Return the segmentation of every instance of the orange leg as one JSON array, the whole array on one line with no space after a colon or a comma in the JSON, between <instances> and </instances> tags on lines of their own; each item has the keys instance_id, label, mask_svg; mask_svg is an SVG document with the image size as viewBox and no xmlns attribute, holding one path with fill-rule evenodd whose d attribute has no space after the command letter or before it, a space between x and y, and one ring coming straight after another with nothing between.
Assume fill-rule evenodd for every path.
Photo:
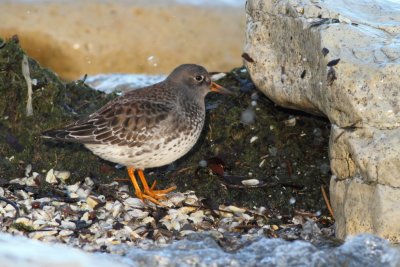
<instances>
[{"instance_id":1,"label":"orange leg","mask_svg":"<svg viewBox=\"0 0 400 267\"><path fill-rule=\"evenodd\" d=\"M134 174L135 169L133 167L129 167L127 168L128 174L134 187L136 196L141 199L143 200L143 194L137 182L136 178Z\"/></svg>"},{"instance_id":2,"label":"orange leg","mask_svg":"<svg viewBox=\"0 0 400 267\"><path fill-rule=\"evenodd\" d=\"M167 189L161 190L154 190L156 184L156 180L152 185L150 189L148 185L146 179L142 170L138 170L138 174L141 181L143 185L144 192L149 195L156 199L165 199L164 195L176 189L176 187L174 186Z\"/></svg>"},{"instance_id":3,"label":"orange leg","mask_svg":"<svg viewBox=\"0 0 400 267\"><path fill-rule=\"evenodd\" d=\"M175 187L170 188L165 190L151 190L155 187L155 183L153 183L152 188L149 188L147 182L145 178L142 170L138 170L138 173L144 188L144 191L141 190L137 182L136 178L134 174L135 169L133 167L129 167L127 168L128 174L134 187L136 196L140 199L142 200L146 199L160 206L165 206L156 199L161 199L165 198L164 195L171 191L175 189Z\"/></svg>"}]
</instances>

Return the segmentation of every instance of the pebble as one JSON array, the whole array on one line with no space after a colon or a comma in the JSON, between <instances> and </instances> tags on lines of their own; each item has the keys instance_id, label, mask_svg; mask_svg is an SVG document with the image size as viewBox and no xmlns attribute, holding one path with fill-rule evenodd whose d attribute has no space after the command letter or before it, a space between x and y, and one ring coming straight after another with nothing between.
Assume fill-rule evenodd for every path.
<instances>
[{"instance_id":1,"label":"pebble","mask_svg":"<svg viewBox=\"0 0 400 267\"><path fill-rule=\"evenodd\" d=\"M254 111L252 107L250 107L248 108L242 112L241 117L241 122L246 125L249 125L254 123L255 121L255 116L256 116Z\"/></svg>"},{"instance_id":2,"label":"pebble","mask_svg":"<svg viewBox=\"0 0 400 267\"><path fill-rule=\"evenodd\" d=\"M208 167L206 166L208 165L206 160L200 160L199 163L199 167L206 168L204 167Z\"/></svg>"}]
</instances>

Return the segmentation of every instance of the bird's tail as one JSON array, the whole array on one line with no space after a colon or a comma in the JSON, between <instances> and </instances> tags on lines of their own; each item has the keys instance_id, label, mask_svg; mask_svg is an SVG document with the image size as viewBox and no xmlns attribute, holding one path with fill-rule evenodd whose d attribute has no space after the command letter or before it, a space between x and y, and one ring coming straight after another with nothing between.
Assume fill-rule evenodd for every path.
<instances>
[{"instance_id":1,"label":"bird's tail","mask_svg":"<svg viewBox=\"0 0 400 267\"><path fill-rule=\"evenodd\" d=\"M68 139L69 132L63 129L50 129L52 130L48 130L41 133L41 137L45 139L59 140L62 141L68 141L69 137Z\"/></svg>"}]
</instances>

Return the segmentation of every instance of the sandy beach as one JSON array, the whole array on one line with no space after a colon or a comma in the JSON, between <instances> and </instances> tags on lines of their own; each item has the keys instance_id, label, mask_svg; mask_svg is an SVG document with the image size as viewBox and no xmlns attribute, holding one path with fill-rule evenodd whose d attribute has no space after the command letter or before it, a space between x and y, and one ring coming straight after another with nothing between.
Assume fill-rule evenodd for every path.
<instances>
[{"instance_id":1,"label":"sandy beach","mask_svg":"<svg viewBox=\"0 0 400 267\"><path fill-rule=\"evenodd\" d=\"M229 5L190 5L168 1L152 1L151 4L145 1L47 1L0 1L0 14L2 21L0 28L0 38L8 38L15 34L18 35L22 46L30 56L36 59L44 66L49 67L65 79L77 79L86 74L111 73L145 73L152 74L167 73L177 65L190 62L203 65L211 71L227 71L242 64L241 55L244 37L245 18L244 7Z\"/></svg>"}]
</instances>

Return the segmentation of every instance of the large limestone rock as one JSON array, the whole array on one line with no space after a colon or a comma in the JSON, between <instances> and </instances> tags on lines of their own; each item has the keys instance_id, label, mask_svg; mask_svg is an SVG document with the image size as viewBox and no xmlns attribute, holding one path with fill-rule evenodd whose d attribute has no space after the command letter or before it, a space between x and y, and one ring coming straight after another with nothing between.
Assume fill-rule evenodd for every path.
<instances>
[{"instance_id":1,"label":"large limestone rock","mask_svg":"<svg viewBox=\"0 0 400 267\"><path fill-rule=\"evenodd\" d=\"M280 105L327 116L333 124L330 143L331 168L334 174L331 180L330 191L331 200L335 213L337 236L343 239L346 235L364 232L372 232L395 242L400 242L400 11L400 4L392 1L360 1L340 0L336 1L298 0L249 0L246 7L247 17L247 29L245 51L248 55L245 63L253 80L260 90Z\"/></svg>"}]
</instances>

